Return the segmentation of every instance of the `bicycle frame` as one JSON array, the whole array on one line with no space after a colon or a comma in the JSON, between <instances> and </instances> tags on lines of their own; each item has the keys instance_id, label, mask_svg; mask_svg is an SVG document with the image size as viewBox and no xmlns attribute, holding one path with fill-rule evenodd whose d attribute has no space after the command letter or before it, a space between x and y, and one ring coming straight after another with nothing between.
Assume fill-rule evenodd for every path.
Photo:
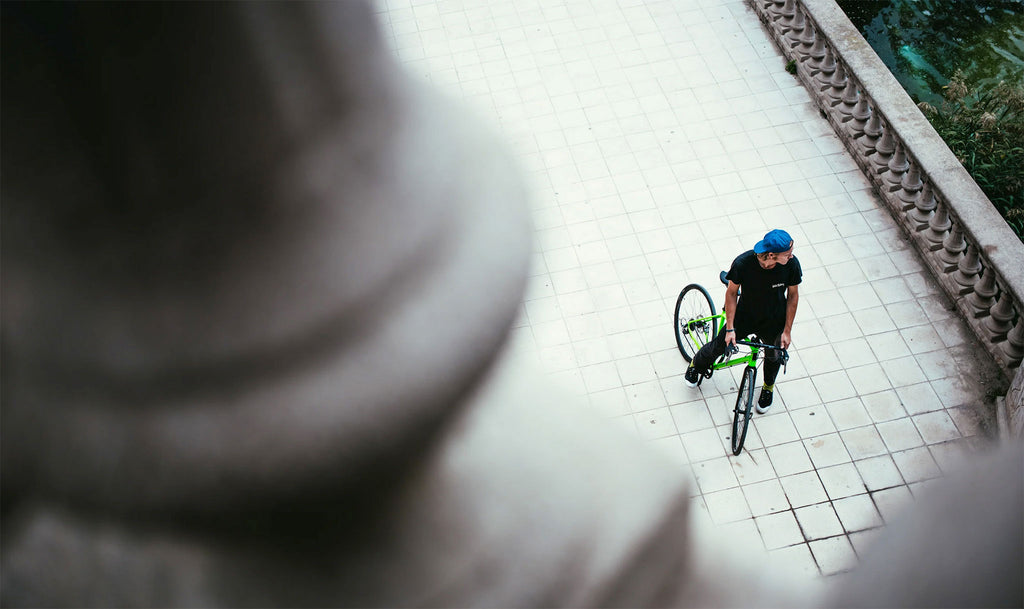
<instances>
[{"instance_id":1,"label":"bicycle frame","mask_svg":"<svg viewBox=\"0 0 1024 609\"><path fill-rule=\"evenodd\" d=\"M752 368L757 367L760 353L762 349L773 349L782 351L784 363L788 359L788 355L785 349L772 345L768 345L751 341L744 339L736 340L736 344L749 347L750 351L745 355L738 357L733 357L738 352L738 348L731 353L726 353L719 361L712 364L711 369L717 370L745 364Z\"/></svg>"},{"instance_id":2,"label":"bicycle frame","mask_svg":"<svg viewBox=\"0 0 1024 609\"><path fill-rule=\"evenodd\" d=\"M750 351L744 355L736 357L738 349L724 355L716 362L712 363L709 372L741 365L746 365L752 368L757 367L761 349L781 350L783 355L783 365L789 359L787 350L777 346L752 341L745 339L739 339L735 343L749 347ZM695 319L688 323L691 327L703 324L710 324L713 331L710 334L712 340L717 336L717 332L725 321L725 312L708 317ZM687 338L694 346L698 351L703 345L697 343L692 334L687 334Z\"/></svg>"}]
</instances>

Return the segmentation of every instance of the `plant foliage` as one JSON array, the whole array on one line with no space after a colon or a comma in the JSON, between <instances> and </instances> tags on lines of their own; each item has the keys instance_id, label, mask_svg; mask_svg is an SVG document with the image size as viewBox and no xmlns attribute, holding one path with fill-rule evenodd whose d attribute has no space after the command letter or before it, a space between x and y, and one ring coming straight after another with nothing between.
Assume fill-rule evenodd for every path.
<instances>
[{"instance_id":1,"label":"plant foliage","mask_svg":"<svg viewBox=\"0 0 1024 609\"><path fill-rule=\"evenodd\" d=\"M1024 86L1003 81L994 86L969 87L959 70L944 88L944 100L937 106L921 102L920 107L938 133L979 185L1017 235L1024 242Z\"/></svg>"}]
</instances>

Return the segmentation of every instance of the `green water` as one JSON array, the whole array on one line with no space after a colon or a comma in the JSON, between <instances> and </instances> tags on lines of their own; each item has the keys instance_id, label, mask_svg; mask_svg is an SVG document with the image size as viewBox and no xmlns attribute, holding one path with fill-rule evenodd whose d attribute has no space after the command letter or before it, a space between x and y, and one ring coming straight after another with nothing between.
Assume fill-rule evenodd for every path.
<instances>
[{"instance_id":1,"label":"green water","mask_svg":"<svg viewBox=\"0 0 1024 609\"><path fill-rule=\"evenodd\" d=\"M942 88L959 68L964 74L966 82L972 86L998 83L1000 79L1024 84L1024 0L836 0L839 5L915 102L926 101L934 104L941 100Z\"/></svg>"}]
</instances>

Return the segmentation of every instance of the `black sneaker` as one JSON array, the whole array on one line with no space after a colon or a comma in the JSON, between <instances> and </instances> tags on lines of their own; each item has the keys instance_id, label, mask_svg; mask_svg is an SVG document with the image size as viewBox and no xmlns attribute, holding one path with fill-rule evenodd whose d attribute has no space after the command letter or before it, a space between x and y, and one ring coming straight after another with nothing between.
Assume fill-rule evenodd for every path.
<instances>
[{"instance_id":1,"label":"black sneaker","mask_svg":"<svg viewBox=\"0 0 1024 609\"><path fill-rule=\"evenodd\" d=\"M692 388L697 386L699 382L700 378L700 373L694 366L690 365L687 369L684 376L684 381L687 386Z\"/></svg>"},{"instance_id":2,"label":"black sneaker","mask_svg":"<svg viewBox=\"0 0 1024 609\"><path fill-rule=\"evenodd\" d=\"M769 389L762 387L762 388L755 410L759 414L763 414L767 412L772 405L773 397L773 389Z\"/></svg>"}]
</instances>

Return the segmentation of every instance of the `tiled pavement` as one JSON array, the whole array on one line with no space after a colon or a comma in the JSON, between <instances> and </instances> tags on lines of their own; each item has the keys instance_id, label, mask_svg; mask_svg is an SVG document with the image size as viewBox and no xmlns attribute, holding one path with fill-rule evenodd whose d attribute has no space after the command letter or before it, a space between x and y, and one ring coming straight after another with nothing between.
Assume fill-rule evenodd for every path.
<instances>
[{"instance_id":1,"label":"tiled pavement","mask_svg":"<svg viewBox=\"0 0 1024 609\"><path fill-rule=\"evenodd\" d=\"M409 70L465 102L504 135L523 165L531 184L537 248L529 288L514 335L520 346L535 347L545 367L598 411L692 468L694 500L716 521L812 573L834 574L852 568L865 545L896 512L981 439L986 420L973 406L985 387L961 373L978 350L857 168L801 86L783 69L783 62L743 0L515 0L390 0L377 6L389 44ZM791 359L770 415L754 417L742 456L732 457L727 448L736 374L719 373L697 391L682 384L684 363L675 346L671 318L676 295L687 282L704 283L720 307L723 293L716 274L773 226L791 231L805 273Z\"/></svg>"}]
</instances>

